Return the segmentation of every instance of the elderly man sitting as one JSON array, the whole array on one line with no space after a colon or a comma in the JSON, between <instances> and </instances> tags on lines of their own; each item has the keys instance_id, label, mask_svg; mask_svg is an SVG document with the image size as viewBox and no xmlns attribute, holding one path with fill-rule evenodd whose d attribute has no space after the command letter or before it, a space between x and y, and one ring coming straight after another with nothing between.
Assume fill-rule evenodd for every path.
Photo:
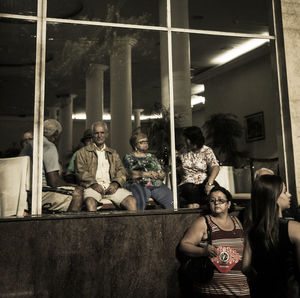
<instances>
[{"instance_id":1,"label":"elderly man sitting","mask_svg":"<svg viewBox=\"0 0 300 298\"><path fill-rule=\"evenodd\" d=\"M92 124L93 143L80 149L77 153L76 160L76 172L81 186L85 187L84 194L84 201L88 211L97 211L97 204L101 204L101 200L105 198L111 200L116 205L128 210L137 210L137 204L136 200L132 195L132 193L122 187L126 180L126 171L116 151L106 146L105 142L109 134L106 123L100 121Z\"/></svg>"},{"instance_id":2,"label":"elderly man sitting","mask_svg":"<svg viewBox=\"0 0 300 298\"><path fill-rule=\"evenodd\" d=\"M63 180L59 174L60 169L58 152L56 146L58 143L62 128L61 124L56 119L49 119L44 121L43 155L43 184L42 205L44 210L55 211L80 211L82 204L82 188L68 183ZM20 156L24 156L28 155L32 158L33 150L31 140L28 145L21 151ZM60 189L61 186L68 186L68 190Z\"/></svg>"}]
</instances>

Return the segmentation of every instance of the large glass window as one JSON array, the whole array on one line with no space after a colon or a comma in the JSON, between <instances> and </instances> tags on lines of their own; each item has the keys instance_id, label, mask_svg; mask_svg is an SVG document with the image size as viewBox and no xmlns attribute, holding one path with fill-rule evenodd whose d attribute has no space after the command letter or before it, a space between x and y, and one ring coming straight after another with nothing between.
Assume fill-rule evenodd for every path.
<instances>
[{"instance_id":1,"label":"large glass window","mask_svg":"<svg viewBox=\"0 0 300 298\"><path fill-rule=\"evenodd\" d=\"M208 30L228 32L233 32L257 34L268 34L271 26L270 20L272 0L243 0L245 1L231 0L226 1L218 0L181 0L183 1L171 0L172 20L172 26L179 28L186 28L204 30Z\"/></svg>"},{"instance_id":2,"label":"large glass window","mask_svg":"<svg viewBox=\"0 0 300 298\"><path fill-rule=\"evenodd\" d=\"M272 12L270 0L224 1L173 0L151 1L142 0L91 1L49 1L2 1L0 9L1 25L0 70L1 106L1 137L7 141L1 143L1 156L16 156L20 150L22 133L33 128L33 121L40 123L49 118L57 118L63 125L63 133L59 149L60 160L65 171L74 150L79 148L83 132L96 120L105 119L110 131L110 137L107 143L118 151L121 157L130 152L129 138L132 132L140 130L149 135L150 151L156 155L167 174L165 182L172 189L177 203L177 187L181 177L177 176L175 158L186 146L182 131L189 126L197 126L201 128L206 138L205 144L212 148L222 166L231 168L233 185L225 185L236 193L249 193L251 183L250 158L282 158L280 118L273 120L272 115L279 110L279 105L273 45L275 37L270 35L272 31ZM234 123L235 135L227 135L214 127L229 128L228 123ZM38 107L44 104L44 113L34 114L34 103ZM41 6L47 4L39 13L47 15L37 16L37 2ZM215 139L221 136L225 148L221 147ZM236 143L228 149L229 137ZM41 162L41 155L34 157Z\"/></svg>"},{"instance_id":3,"label":"large glass window","mask_svg":"<svg viewBox=\"0 0 300 298\"><path fill-rule=\"evenodd\" d=\"M96 21L112 23L137 24L140 25L159 25L159 1L157 0L150 1L146 0L134 1L136 0L129 0L125 1L121 0L114 1L104 0L106 1L75 0L65 3L58 0L48 0L47 16L51 18L57 18Z\"/></svg>"}]
</instances>

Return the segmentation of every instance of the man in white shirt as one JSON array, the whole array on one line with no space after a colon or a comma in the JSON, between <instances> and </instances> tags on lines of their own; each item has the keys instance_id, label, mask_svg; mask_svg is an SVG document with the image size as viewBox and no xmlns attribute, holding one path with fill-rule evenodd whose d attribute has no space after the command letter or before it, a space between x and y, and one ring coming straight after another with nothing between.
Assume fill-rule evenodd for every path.
<instances>
[{"instance_id":1,"label":"man in white shirt","mask_svg":"<svg viewBox=\"0 0 300 298\"><path fill-rule=\"evenodd\" d=\"M137 210L137 205L136 200L129 191L122 187L126 180L126 171L119 156L115 150L106 146L105 142L109 134L106 122L100 121L92 124L93 143L80 149L77 153L75 166L75 170L81 185L85 188L84 193L84 201L88 211L97 211L97 205L101 203L101 200L105 198L111 200L116 205L121 208L134 211Z\"/></svg>"}]
</instances>

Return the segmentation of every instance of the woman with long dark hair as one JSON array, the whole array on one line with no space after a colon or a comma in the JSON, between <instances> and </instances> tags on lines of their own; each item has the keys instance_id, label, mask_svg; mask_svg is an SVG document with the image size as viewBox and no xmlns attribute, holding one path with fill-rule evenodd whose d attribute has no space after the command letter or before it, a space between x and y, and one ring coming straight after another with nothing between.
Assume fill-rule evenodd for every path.
<instances>
[{"instance_id":1,"label":"woman with long dark hair","mask_svg":"<svg viewBox=\"0 0 300 298\"><path fill-rule=\"evenodd\" d=\"M300 297L299 287L300 283L299 277L300 261L300 223L290 220L282 219L282 210L286 209L290 204L291 195L287 192L286 187L281 178L275 175L262 175L254 183L251 195L251 204L252 222L248 234L245 247L243 261L243 272L249 277L251 286L251 297L293 298Z\"/></svg>"}]
</instances>

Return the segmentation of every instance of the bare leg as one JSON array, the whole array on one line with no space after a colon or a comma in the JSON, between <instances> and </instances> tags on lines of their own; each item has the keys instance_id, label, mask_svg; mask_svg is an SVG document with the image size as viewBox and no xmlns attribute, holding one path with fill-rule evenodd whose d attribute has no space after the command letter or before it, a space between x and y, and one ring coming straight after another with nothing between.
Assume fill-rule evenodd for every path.
<instances>
[{"instance_id":1,"label":"bare leg","mask_svg":"<svg viewBox=\"0 0 300 298\"><path fill-rule=\"evenodd\" d=\"M90 197L89 197L87 198L86 198L85 202L87 210L90 211L97 211L97 202L94 198Z\"/></svg>"},{"instance_id":2,"label":"bare leg","mask_svg":"<svg viewBox=\"0 0 300 298\"><path fill-rule=\"evenodd\" d=\"M81 211L82 206L83 202L83 188L79 186L76 186L72 196L72 200L69 206L67 211Z\"/></svg>"},{"instance_id":3,"label":"bare leg","mask_svg":"<svg viewBox=\"0 0 300 298\"><path fill-rule=\"evenodd\" d=\"M128 196L122 201L120 205L124 208L128 210L135 211L137 210L137 202L135 198L136 197L134 197L130 195Z\"/></svg>"}]
</instances>

